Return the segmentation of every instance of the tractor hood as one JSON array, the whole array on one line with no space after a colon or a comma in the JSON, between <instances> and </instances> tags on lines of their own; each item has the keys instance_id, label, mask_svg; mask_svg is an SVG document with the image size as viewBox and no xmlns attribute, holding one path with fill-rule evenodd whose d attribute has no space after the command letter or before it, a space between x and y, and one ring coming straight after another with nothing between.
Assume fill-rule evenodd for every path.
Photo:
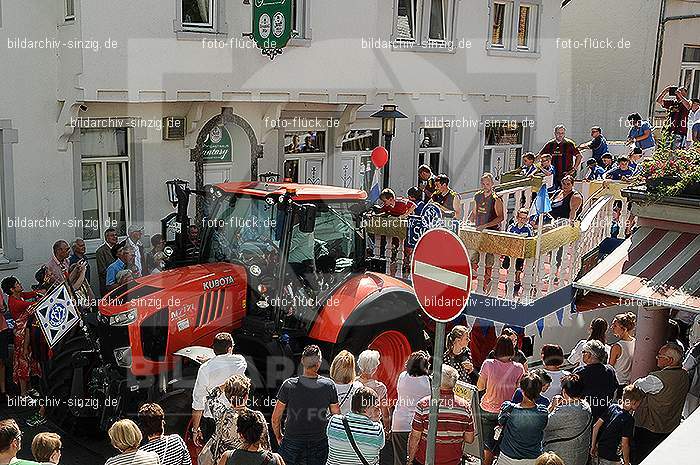
<instances>
[{"instance_id":1,"label":"tractor hood","mask_svg":"<svg viewBox=\"0 0 700 465\"><path fill-rule=\"evenodd\" d=\"M157 309L169 306L176 306L181 302L208 291L231 285L245 276L241 276L241 267L226 263L212 263L193 265L169 270L139 278L132 282L121 286L108 293L100 302L99 308L102 315L108 317L135 307Z\"/></svg>"}]
</instances>

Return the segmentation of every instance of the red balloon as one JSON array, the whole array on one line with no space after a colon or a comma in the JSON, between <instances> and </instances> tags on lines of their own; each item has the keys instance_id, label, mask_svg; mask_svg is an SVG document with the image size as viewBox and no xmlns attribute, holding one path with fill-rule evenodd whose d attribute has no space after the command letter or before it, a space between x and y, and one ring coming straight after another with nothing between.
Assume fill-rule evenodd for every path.
<instances>
[{"instance_id":1,"label":"red balloon","mask_svg":"<svg viewBox=\"0 0 700 465\"><path fill-rule=\"evenodd\" d=\"M388 161L389 155L386 149L381 146L379 146L372 150L371 155L371 160L376 167L380 170Z\"/></svg>"}]
</instances>

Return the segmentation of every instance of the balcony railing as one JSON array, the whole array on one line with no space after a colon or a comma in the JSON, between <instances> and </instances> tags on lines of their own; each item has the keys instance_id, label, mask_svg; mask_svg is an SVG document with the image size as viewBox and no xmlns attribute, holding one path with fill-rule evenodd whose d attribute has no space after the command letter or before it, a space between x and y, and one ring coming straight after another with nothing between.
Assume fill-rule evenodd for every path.
<instances>
[{"instance_id":1,"label":"balcony railing","mask_svg":"<svg viewBox=\"0 0 700 465\"><path fill-rule=\"evenodd\" d=\"M518 208L530 206L533 191L538 187L528 184L497 190L506 208L506 218L501 226L501 231L478 231L463 220L459 225L459 235L469 252L479 251L478 258L472 264L473 274L472 289L474 293L501 299L513 300L526 304L571 284L584 266L597 258L596 250L603 240L610 236L615 214L613 209L617 203L619 210L620 237L623 237L627 218L627 203L620 191L629 184L615 181L575 182L575 188L585 198L580 219L572 224L565 220L559 220L543 228L540 240L540 251L537 255L537 236L529 238L506 232L506 225ZM373 217L367 227L368 234L375 236L374 255L387 259L387 273L410 281L410 249L403 253L409 219L386 217ZM474 191L462 194L463 218L467 218L472 207ZM494 262L490 281L485 277L487 254L493 254ZM520 258L523 262L520 285L516 286L516 262ZM509 256L510 264L507 269L502 267L504 258Z\"/></svg>"}]
</instances>

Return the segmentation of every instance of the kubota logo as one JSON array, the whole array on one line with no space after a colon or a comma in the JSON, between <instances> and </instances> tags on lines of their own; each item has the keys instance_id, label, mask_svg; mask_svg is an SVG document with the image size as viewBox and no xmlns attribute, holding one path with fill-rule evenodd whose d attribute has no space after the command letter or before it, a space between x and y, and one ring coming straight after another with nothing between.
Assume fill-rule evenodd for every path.
<instances>
[{"instance_id":1,"label":"kubota logo","mask_svg":"<svg viewBox=\"0 0 700 465\"><path fill-rule=\"evenodd\" d=\"M204 282L203 285L203 290L208 290L227 285L234 283L234 277L230 276L223 277Z\"/></svg>"}]
</instances>

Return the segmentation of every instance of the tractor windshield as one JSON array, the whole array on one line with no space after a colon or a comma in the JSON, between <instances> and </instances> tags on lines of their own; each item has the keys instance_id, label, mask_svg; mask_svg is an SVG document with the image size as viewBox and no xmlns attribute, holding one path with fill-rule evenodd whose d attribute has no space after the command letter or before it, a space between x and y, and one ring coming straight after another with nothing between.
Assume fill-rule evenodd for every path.
<instances>
[{"instance_id":1,"label":"tractor windshield","mask_svg":"<svg viewBox=\"0 0 700 465\"><path fill-rule=\"evenodd\" d=\"M281 228L282 224L277 222L277 207L269 205L261 198L244 197L231 195L223 197L214 206L205 222L206 234L202 251L202 257L209 262L213 262L241 260L247 262L256 256L264 256L268 253L279 248L279 236L276 232L277 228Z\"/></svg>"}]
</instances>

